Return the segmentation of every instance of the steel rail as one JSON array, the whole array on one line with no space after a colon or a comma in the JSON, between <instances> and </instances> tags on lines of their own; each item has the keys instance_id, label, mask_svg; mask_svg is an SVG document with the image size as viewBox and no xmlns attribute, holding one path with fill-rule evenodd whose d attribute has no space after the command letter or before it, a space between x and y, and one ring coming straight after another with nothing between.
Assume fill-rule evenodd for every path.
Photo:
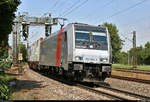
<instances>
[{"instance_id":1,"label":"steel rail","mask_svg":"<svg viewBox=\"0 0 150 102\"><path fill-rule=\"evenodd\" d=\"M121 90L114 88L102 85L97 85L108 90L109 90L117 92L128 95L129 96L142 99L146 99L150 100L150 97L141 95L134 93L122 90Z\"/></svg>"},{"instance_id":2,"label":"steel rail","mask_svg":"<svg viewBox=\"0 0 150 102\"><path fill-rule=\"evenodd\" d=\"M66 80L63 78L58 78L54 76L50 75L45 74L47 73L42 73L33 69L30 69L42 75L47 77L58 81L63 83L76 86L83 89L86 89L92 92L96 93L100 95L103 95L109 98L116 100L118 99L119 100L128 100L128 99L120 97L120 96L113 95L108 93L93 89L93 88L85 86L85 85L78 84L77 82L71 82L67 80Z\"/></svg>"},{"instance_id":3,"label":"steel rail","mask_svg":"<svg viewBox=\"0 0 150 102\"><path fill-rule=\"evenodd\" d=\"M140 83L150 84L150 80L137 79L137 78L126 77L114 75L111 75L111 78L114 78L122 80L132 81Z\"/></svg>"},{"instance_id":4,"label":"steel rail","mask_svg":"<svg viewBox=\"0 0 150 102\"><path fill-rule=\"evenodd\" d=\"M109 98L117 100L119 99L120 100L129 100L126 98L115 95L105 92L98 90L92 88L84 85L78 84L76 85L80 88L81 88L85 89L100 95L103 95Z\"/></svg>"},{"instance_id":5,"label":"steel rail","mask_svg":"<svg viewBox=\"0 0 150 102\"><path fill-rule=\"evenodd\" d=\"M49 75L45 73L37 72L37 71L33 69L31 70L35 71L40 74L47 77L52 79L55 80L56 80L63 83L76 86L83 89L90 90L88 91L93 92L99 95L102 95L115 100L128 100L130 99L126 98L116 95L102 91L95 89L91 87L89 87L85 85L80 84L76 82L72 82L67 80L63 78L59 78L55 76ZM106 89L107 90L118 92L122 94L128 94L128 96L130 96L134 98L150 99L150 97L144 96L137 94L121 90L112 88L110 87L105 87L107 86L96 84L99 86Z\"/></svg>"}]
</instances>

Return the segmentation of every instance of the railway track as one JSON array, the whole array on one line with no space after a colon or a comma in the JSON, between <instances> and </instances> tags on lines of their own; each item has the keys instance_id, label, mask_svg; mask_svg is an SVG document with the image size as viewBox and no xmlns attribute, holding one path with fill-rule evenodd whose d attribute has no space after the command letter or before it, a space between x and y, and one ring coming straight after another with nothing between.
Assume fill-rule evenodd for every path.
<instances>
[{"instance_id":1,"label":"railway track","mask_svg":"<svg viewBox=\"0 0 150 102\"><path fill-rule=\"evenodd\" d=\"M110 98L110 99L119 100L150 100L150 97L145 96L141 95L126 91L117 89L107 86L100 84L96 84L97 88L92 88L86 85L81 84L77 84L78 87L83 88L90 91L98 94L103 95Z\"/></svg>"},{"instance_id":2,"label":"railway track","mask_svg":"<svg viewBox=\"0 0 150 102\"><path fill-rule=\"evenodd\" d=\"M98 85L99 87L107 90L112 91L117 93L122 94L126 96L130 96L128 97L126 97L130 99L130 97L133 98L143 100L150 100L150 97L137 94L130 92L122 90L121 90L114 88L102 85Z\"/></svg>"},{"instance_id":3,"label":"railway track","mask_svg":"<svg viewBox=\"0 0 150 102\"><path fill-rule=\"evenodd\" d=\"M140 83L143 83L150 84L150 80L146 80L135 78L127 77L114 75L111 75L111 78L114 78L123 80L132 81Z\"/></svg>"},{"instance_id":4,"label":"railway track","mask_svg":"<svg viewBox=\"0 0 150 102\"><path fill-rule=\"evenodd\" d=\"M80 84L75 84L80 88L82 88L87 90L91 92L93 92L97 94L102 95L114 100L129 100L127 98L121 97L113 94L107 93L108 92L98 90L84 85Z\"/></svg>"},{"instance_id":5,"label":"railway track","mask_svg":"<svg viewBox=\"0 0 150 102\"><path fill-rule=\"evenodd\" d=\"M99 95L105 96L111 99L116 100L144 100L142 99L146 100L146 99L150 100L150 97L144 96L137 94L121 90L112 88L104 85L98 84L96 84L94 85L98 87L96 88L90 87L87 85L76 82L71 82L59 77L52 76L48 75L45 73L37 72L45 76L58 81L66 84L76 86L80 88L85 89L91 92L93 92Z\"/></svg>"},{"instance_id":6,"label":"railway track","mask_svg":"<svg viewBox=\"0 0 150 102\"><path fill-rule=\"evenodd\" d=\"M114 78L123 80L132 81L140 83L143 83L150 84L150 71L137 70L129 69L114 68L112 69L117 72L113 73L112 73L111 77Z\"/></svg>"},{"instance_id":7,"label":"railway track","mask_svg":"<svg viewBox=\"0 0 150 102\"><path fill-rule=\"evenodd\" d=\"M125 72L130 72L134 73L147 74L149 75L150 73L150 71L139 70L127 69L117 68L113 68L113 70Z\"/></svg>"}]
</instances>

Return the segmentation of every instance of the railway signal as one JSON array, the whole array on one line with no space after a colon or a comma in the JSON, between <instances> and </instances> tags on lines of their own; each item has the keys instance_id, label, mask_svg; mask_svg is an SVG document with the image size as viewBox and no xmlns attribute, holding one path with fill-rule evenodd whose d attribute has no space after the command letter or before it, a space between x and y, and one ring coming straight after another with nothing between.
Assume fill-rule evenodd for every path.
<instances>
[{"instance_id":1,"label":"railway signal","mask_svg":"<svg viewBox=\"0 0 150 102\"><path fill-rule=\"evenodd\" d=\"M28 40L27 39L29 35L29 24L25 23L22 23L22 31L24 39L24 40Z\"/></svg>"}]
</instances>

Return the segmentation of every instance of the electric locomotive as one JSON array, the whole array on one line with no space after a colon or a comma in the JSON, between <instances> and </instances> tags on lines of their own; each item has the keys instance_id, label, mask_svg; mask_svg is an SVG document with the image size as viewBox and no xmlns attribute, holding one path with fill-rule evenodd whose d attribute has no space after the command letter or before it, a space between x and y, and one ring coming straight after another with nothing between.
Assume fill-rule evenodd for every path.
<instances>
[{"instance_id":1,"label":"electric locomotive","mask_svg":"<svg viewBox=\"0 0 150 102\"><path fill-rule=\"evenodd\" d=\"M112 52L111 49L110 36L107 27L103 26L94 26L86 24L76 23L70 23L59 31L52 34L44 39L37 42L36 43L38 47L35 47L31 46L29 50L29 65L31 67L39 70L44 71L50 74L57 74L63 76L68 79L72 80L81 81L85 81L92 82L103 81L108 77L110 77L112 68L111 59ZM32 57L35 57L36 55L36 60ZM35 46L36 44L32 44ZM31 50L31 48L33 49L35 50ZM37 51L35 52L32 51Z\"/></svg>"}]
</instances>

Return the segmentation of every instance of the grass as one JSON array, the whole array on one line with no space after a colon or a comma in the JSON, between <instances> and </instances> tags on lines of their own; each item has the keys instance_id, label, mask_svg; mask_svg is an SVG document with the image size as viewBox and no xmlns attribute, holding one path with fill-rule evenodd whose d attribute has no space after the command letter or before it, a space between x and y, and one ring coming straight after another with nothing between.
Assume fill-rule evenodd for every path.
<instances>
[{"instance_id":1,"label":"grass","mask_svg":"<svg viewBox=\"0 0 150 102\"><path fill-rule=\"evenodd\" d=\"M127 69L131 69L132 67L133 66L127 65L116 64L112 64L112 68L120 68Z\"/></svg>"},{"instance_id":2,"label":"grass","mask_svg":"<svg viewBox=\"0 0 150 102\"><path fill-rule=\"evenodd\" d=\"M112 68L117 68L128 69L132 69L132 65L124 65L118 64L114 64L113 63ZM150 71L150 66L142 65L141 66L137 66L137 69L140 70Z\"/></svg>"},{"instance_id":3,"label":"grass","mask_svg":"<svg viewBox=\"0 0 150 102\"><path fill-rule=\"evenodd\" d=\"M146 70L150 71L150 66L138 66L137 69L140 70Z\"/></svg>"}]
</instances>

